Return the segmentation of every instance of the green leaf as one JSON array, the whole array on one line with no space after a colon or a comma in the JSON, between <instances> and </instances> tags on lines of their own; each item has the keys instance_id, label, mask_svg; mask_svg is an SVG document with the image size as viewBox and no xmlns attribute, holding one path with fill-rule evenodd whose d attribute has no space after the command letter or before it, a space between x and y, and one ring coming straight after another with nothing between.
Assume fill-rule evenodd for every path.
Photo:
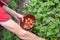
<instances>
[{"instance_id":1,"label":"green leaf","mask_svg":"<svg viewBox=\"0 0 60 40\"><path fill-rule=\"evenodd\" d=\"M60 37L60 34L57 34L57 37Z\"/></svg>"},{"instance_id":2,"label":"green leaf","mask_svg":"<svg viewBox=\"0 0 60 40\"><path fill-rule=\"evenodd\" d=\"M59 3L59 0L54 0L55 3Z\"/></svg>"}]
</instances>

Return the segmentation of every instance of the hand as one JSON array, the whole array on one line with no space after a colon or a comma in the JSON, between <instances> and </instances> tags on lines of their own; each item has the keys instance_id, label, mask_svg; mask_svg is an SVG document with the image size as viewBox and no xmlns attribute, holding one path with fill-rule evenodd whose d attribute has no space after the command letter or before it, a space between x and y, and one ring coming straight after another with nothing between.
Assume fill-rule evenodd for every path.
<instances>
[{"instance_id":1,"label":"hand","mask_svg":"<svg viewBox=\"0 0 60 40\"><path fill-rule=\"evenodd\" d=\"M16 13L15 17L17 21L20 21L21 18L23 22L23 19L24 15L17 13Z\"/></svg>"},{"instance_id":2,"label":"hand","mask_svg":"<svg viewBox=\"0 0 60 40\"><path fill-rule=\"evenodd\" d=\"M4 5L2 8L8 13L11 15L18 21L21 19L19 18L23 18L23 15L20 14L15 11Z\"/></svg>"}]
</instances>

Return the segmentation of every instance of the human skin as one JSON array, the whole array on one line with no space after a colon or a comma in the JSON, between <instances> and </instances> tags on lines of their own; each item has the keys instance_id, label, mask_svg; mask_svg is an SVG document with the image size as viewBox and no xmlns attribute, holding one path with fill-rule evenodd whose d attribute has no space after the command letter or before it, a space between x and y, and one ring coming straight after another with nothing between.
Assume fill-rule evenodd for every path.
<instances>
[{"instance_id":1,"label":"human skin","mask_svg":"<svg viewBox=\"0 0 60 40\"><path fill-rule=\"evenodd\" d=\"M46 40L41 38L40 38L32 33L21 28L20 25L19 25L12 20L9 21L4 23L4 21L2 24L5 28L9 30L15 34L20 38L24 40ZM13 16L20 16L20 14L19 14L8 7L7 6L3 6L3 8L5 11ZM24 18L22 16L21 14L21 18Z\"/></svg>"},{"instance_id":2,"label":"human skin","mask_svg":"<svg viewBox=\"0 0 60 40\"><path fill-rule=\"evenodd\" d=\"M0 24L5 28L15 34L20 38L23 40L46 40L44 39L39 37L32 33L21 28L22 27L11 19L5 22L1 22ZM23 15L19 14L8 7L4 5L3 6L2 8L8 13L14 17L18 18L20 18L18 17L23 18ZM8 3L12 1L11 0L7 0L4 2Z\"/></svg>"},{"instance_id":3,"label":"human skin","mask_svg":"<svg viewBox=\"0 0 60 40\"><path fill-rule=\"evenodd\" d=\"M45 40L45 39L40 38L34 34L28 31L24 30L16 23L11 19L11 20L5 22L1 22L1 25L8 30L15 34L20 38L23 40Z\"/></svg>"},{"instance_id":4,"label":"human skin","mask_svg":"<svg viewBox=\"0 0 60 40\"><path fill-rule=\"evenodd\" d=\"M8 4L9 3L13 0L4 0L4 2Z\"/></svg>"}]
</instances>

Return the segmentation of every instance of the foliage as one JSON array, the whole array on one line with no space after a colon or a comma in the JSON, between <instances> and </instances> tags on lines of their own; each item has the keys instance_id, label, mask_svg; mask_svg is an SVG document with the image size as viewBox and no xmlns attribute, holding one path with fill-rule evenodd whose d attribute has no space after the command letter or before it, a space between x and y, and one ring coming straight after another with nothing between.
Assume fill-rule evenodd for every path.
<instances>
[{"instance_id":1,"label":"foliage","mask_svg":"<svg viewBox=\"0 0 60 40\"><path fill-rule=\"evenodd\" d=\"M18 37L9 31L5 29L4 29L2 33L3 33L3 37L2 40L20 40Z\"/></svg>"},{"instance_id":2,"label":"foliage","mask_svg":"<svg viewBox=\"0 0 60 40\"><path fill-rule=\"evenodd\" d=\"M2 40L20 40L16 35L5 29L3 29L2 36L3 34ZM8 4L10 8L16 11L17 7L18 7L17 2L17 0L13 0L12 2Z\"/></svg>"},{"instance_id":3,"label":"foliage","mask_svg":"<svg viewBox=\"0 0 60 40\"><path fill-rule=\"evenodd\" d=\"M24 14L26 14L26 12L29 14L32 14L35 15L36 18L36 23L33 29L32 29L32 31L35 34L38 35L39 37L45 38L46 40L60 40L60 0L30 0L30 4L29 5L27 5L28 8L28 12L26 11L26 6L24 6L25 8L23 11ZM11 34L11 35L7 35L10 36L11 40L12 40L11 36L14 36ZM17 9L12 6L12 9L14 9L14 10ZM8 34L5 33L6 31L4 32L4 36ZM9 38L5 38L9 40ZM12 3L11 5L13 5ZM16 5L14 5L15 7ZM15 4L15 3L14 4ZM8 33L9 34L9 33ZM7 36L6 36L7 37ZM13 38L14 38L14 37ZM5 40L5 39L4 40Z\"/></svg>"},{"instance_id":4,"label":"foliage","mask_svg":"<svg viewBox=\"0 0 60 40\"><path fill-rule=\"evenodd\" d=\"M32 14L35 15L36 19L36 23L34 29L33 27L32 32L40 37L42 37L46 39L47 40L60 40L59 37L60 39L60 0L30 0L30 4L26 6L28 6L28 14ZM25 11L25 10L24 9L24 11Z\"/></svg>"}]
</instances>

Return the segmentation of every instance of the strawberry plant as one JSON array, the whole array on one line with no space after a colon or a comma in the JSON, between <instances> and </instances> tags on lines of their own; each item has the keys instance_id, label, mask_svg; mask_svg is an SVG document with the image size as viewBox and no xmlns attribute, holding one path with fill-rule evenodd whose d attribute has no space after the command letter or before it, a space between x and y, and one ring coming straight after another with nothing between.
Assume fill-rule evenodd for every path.
<instances>
[{"instance_id":1,"label":"strawberry plant","mask_svg":"<svg viewBox=\"0 0 60 40\"><path fill-rule=\"evenodd\" d=\"M26 14L27 13L27 14L33 14L36 17L36 23L33 29L32 29L32 32L38 36L46 39L46 40L60 40L60 0L30 0L29 4L28 4L24 6L24 9L23 10L22 13ZM10 32L5 30L3 31L3 40L19 40L19 38L17 37L14 34L11 34ZM9 7L12 8L13 10L16 10L17 9L17 3L16 0L13 1L14 2L14 4L9 4ZM28 7L28 11L26 10L26 7ZM13 5L16 7L13 7ZM7 33L9 34L7 35ZM14 4L15 4L15 5ZM5 31L5 32L4 32ZM9 37L8 37L9 36ZM6 38L5 38L6 37Z\"/></svg>"},{"instance_id":2,"label":"strawberry plant","mask_svg":"<svg viewBox=\"0 0 60 40\"><path fill-rule=\"evenodd\" d=\"M35 26L32 30L32 32L40 37L42 37L46 39L47 40L60 40L60 15L59 17L60 13L60 0L30 0L30 4L28 6L28 12L26 13L33 14L34 14L36 18L36 22ZM25 10L24 11L25 13Z\"/></svg>"}]
</instances>

